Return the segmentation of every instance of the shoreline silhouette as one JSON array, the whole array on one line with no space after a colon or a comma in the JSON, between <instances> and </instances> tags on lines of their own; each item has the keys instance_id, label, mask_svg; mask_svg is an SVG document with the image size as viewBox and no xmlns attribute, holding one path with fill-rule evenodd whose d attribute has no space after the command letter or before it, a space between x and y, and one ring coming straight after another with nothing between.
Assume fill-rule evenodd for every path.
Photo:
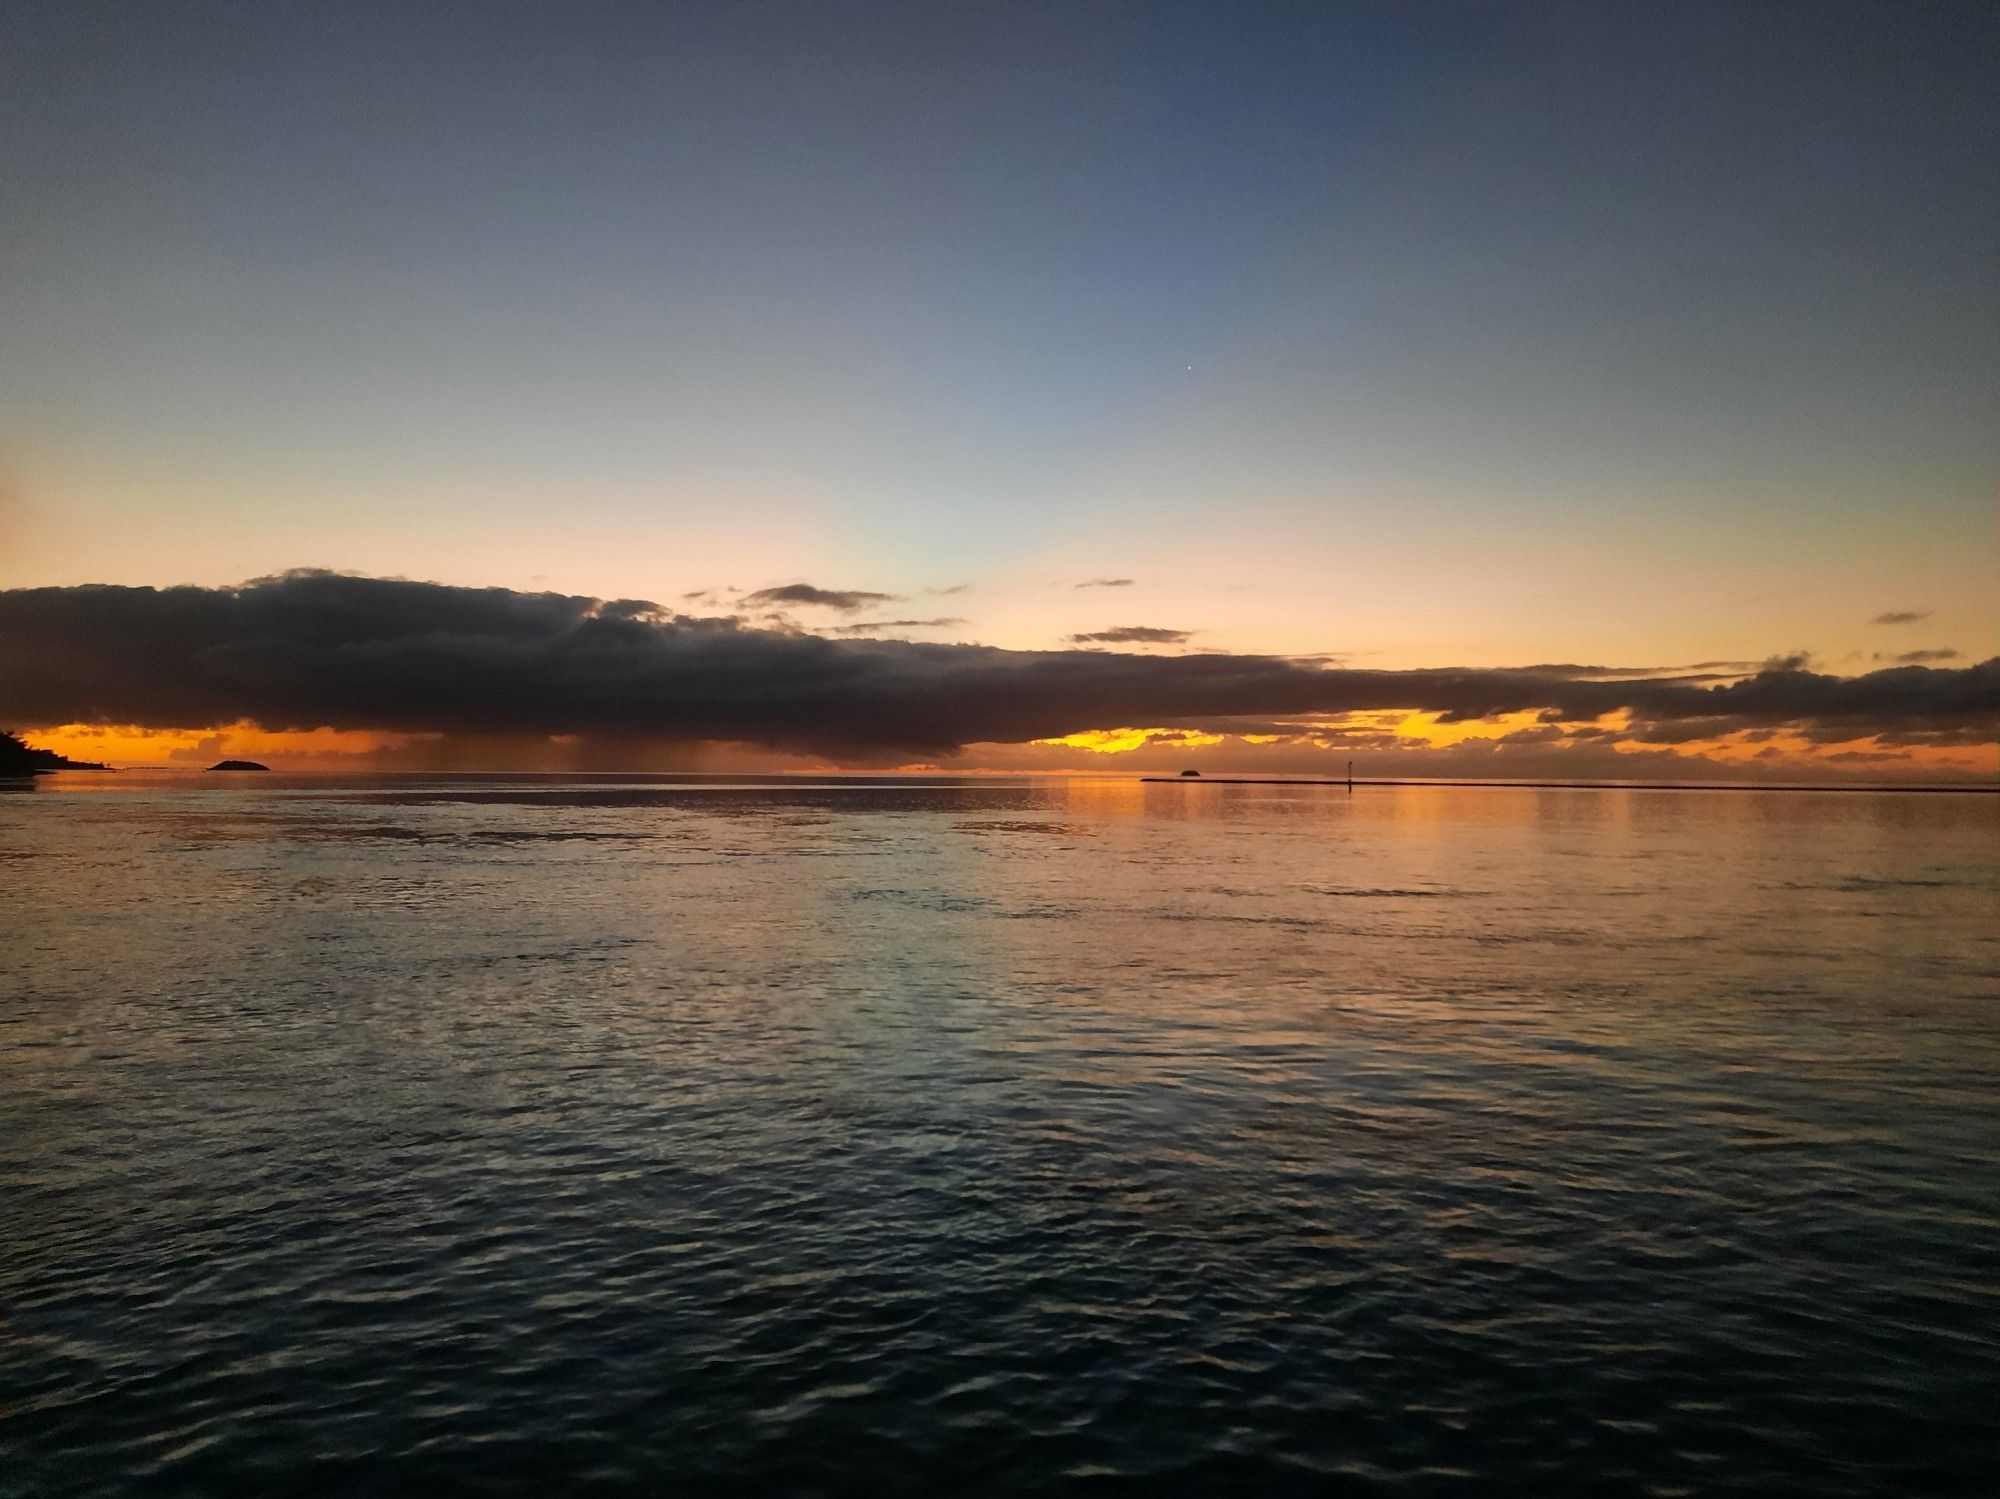
<instances>
[{"instance_id":1,"label":"shoreline silhouette","mask_svg":"<svg viewBox=\"0 0 2000 1499\"><path fill-rule=\"evenodd\" d=\"M14 733L0 731L0 777L26 777L61 770L109 771L113 768L103 763L72 760L56 752L31 746Z\"/></svg>"}]
</instances>

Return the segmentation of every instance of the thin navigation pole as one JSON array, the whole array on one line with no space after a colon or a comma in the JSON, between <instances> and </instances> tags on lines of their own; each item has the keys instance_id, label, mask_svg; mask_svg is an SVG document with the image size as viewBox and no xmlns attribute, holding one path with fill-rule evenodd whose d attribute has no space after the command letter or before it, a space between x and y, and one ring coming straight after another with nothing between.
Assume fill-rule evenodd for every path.
<instances>
[{"instance_id":1,"label":"thin navigation pole","mask_svg":"<svg viewBox=\"0 0 2000 1499\"><path fill-rule=\"evenodd\" d=\"M1347 789L1351 793L1353 789L1353 762L1350 758L1347 763Z\"/></svg>"}]
</instances>

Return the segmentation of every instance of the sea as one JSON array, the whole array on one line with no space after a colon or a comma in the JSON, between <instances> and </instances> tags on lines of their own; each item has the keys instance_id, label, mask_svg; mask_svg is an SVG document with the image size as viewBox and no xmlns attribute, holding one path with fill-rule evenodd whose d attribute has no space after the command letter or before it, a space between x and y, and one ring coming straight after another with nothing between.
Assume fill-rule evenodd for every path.
<instances>
[{"instance_id":1,"label":"sea","mask_svg":"<svg viewBox=\"0 0 2000 1499\"><path fill-rule=\"evenodd\" d=\"M0 792L0 1496L1179 1494L1988 1495L2000 1470L2000 796L1620 788L1166 784L1099 779L200 775L59 773Z\"/></svg>"}]
</instances>

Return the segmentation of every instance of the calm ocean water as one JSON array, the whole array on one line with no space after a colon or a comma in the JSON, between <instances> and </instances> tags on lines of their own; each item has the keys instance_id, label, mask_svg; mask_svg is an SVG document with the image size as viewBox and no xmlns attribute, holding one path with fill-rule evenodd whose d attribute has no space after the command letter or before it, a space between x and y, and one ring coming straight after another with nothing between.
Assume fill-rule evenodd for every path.
<instances>
[{"instance_id":1,"label":"calm ocean water","mask_svg":"<svg viewBox=\"0 0 2000 1499\"><path fill-rule=\"evenodd\" d=\"M0 802L0 1495L1067 1491L1911 1495L1991 1493L2000 1458L2000 797L1002 783L685 786L664 779L151 777L53 776Z\"/></svg>"}]
</instances>

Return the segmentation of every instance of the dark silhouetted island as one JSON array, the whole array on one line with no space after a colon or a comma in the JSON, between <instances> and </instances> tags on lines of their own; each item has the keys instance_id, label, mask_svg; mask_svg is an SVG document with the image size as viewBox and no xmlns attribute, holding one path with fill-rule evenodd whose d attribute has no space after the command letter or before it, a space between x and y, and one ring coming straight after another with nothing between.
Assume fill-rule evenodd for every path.
<instances>
[{"instance_id":1,"label":"dark silhouetted island","mask_svg":"<svg viewBox=\"0 0 2000 1499\"><path fill-rule=\"evenodd\" d=\"M12 733L0 732L0 777L22 777L62 770L108 771L110 767L100 763L76 761L52 751L34 748Z\"/></svg>"},{"instance_id":2,"label":"dark silhouetted island","mask_svg":"<svg viewBox=\"0 0 2000 1499\"><path fill-rule=\"evenodd\" d=\"M233 759L226 759L209 767L209 771L240 771L267 772L269 767L258 762Z\"/></svg>"}]
</instances>

